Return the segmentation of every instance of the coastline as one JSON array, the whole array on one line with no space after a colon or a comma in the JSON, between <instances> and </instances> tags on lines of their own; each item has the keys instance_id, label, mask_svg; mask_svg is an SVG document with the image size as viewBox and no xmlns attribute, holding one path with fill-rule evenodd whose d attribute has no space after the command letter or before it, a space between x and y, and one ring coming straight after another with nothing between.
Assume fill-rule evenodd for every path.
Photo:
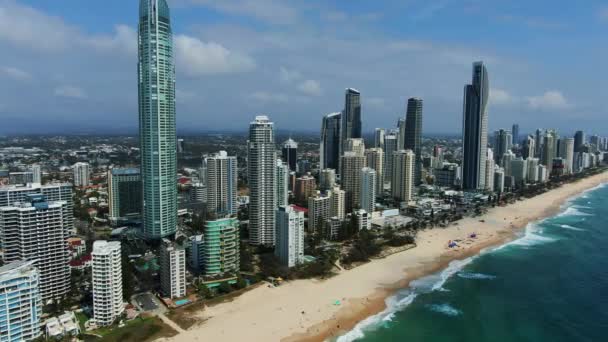
<instances>
[{"instance_id":1,"label":"coastline","mask_svg":"<svg viewBox=\"0 0 608 342\"><path fill-rule=\"evenodd\" d=\"M412 281L445 269L453 260L460 260L479 254L483 249L504 244L517 238L528 224L557 214L564 203L575 196L608 181L608 172L604 172L560 187L538 196L503 207L497 207L476 218L466 218L446 228L437 228L420 232L417 239L418 247L373 261L323 281L313 280L297 280L276 288L261 287L246 293L229 303L207 308L195 314L196 318L205 321L194 326L185 332L163 341L191 341L216 340L235 341L247 339L271 341L323 341L340 335L352 329L361 321L385 310L387 298L393 295L397 290L405 288ZM449 250L446 246L448 240L462 240L460 250ZM479 236L475 239L467 239L473 233Z\"/></svg>"}]
</instances>

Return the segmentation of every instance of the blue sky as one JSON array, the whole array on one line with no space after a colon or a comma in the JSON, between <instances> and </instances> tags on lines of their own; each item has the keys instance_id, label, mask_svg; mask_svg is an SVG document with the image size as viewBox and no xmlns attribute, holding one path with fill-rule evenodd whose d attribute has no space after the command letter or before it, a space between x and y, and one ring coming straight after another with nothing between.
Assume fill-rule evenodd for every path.
<instances>
[{"instance_id":1,"label":"blue sky","mask_svg":"<svg viewBox=\"0 0 608 342\"><path fill-rule=\"evenodd\" d=\"M430 133L460 133L463 86L470 81L472 61L485 60L489 71L491 88L490 129L509 127L517 121L525 133L539 127L554 127L566 134L580 128L592 133L606 134L608 74L608 5L605 1L519 0L402 0L370 1L354 0L169 0L172 10L177 77L177 110L178 130L244 130L255 114L268 114L280 130L319 131L321 115L341 110L344 89L351 86L362 91L364 130L369 131L376 127L393 127L403 114L407 97L424 97L424 131ZM126 130L137 127L136 34L138 0L83 1L79 0L0 0L0 134L31 132L78 132Z\"/></svg>"}]
</instances>

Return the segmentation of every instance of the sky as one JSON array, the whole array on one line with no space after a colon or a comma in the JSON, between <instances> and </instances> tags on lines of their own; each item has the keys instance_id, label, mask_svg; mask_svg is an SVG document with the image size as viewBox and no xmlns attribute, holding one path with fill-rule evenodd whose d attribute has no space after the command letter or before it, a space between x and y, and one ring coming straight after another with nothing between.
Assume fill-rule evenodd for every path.
<instances>
[{"instance_id":1,"label":"sky","mask_svg":"<svg viewBox=\"0 0 608 342\"><path fill-rule=\"evenodd\" d=\"M349 0L168 0L172 13L176 74L177 132L245 131L255 115L267 114L280 131L319 132L322 115L342 110L345 88L352 87L361 90L363 129L368 132L377 127L393 128L404 114L407 97L424 98L424 133L461 133L463 86L471 82L472 62L483 59L490 75L489 128L493 130L519 123L522 134L540 127L557 128L565 134L581 128L589 133L608 135L606 91L608 87L608 2L601 0ZM138 0L0 0L0 134L120 132L137 129L137 42Z\"/></svg>"}]
</instances>

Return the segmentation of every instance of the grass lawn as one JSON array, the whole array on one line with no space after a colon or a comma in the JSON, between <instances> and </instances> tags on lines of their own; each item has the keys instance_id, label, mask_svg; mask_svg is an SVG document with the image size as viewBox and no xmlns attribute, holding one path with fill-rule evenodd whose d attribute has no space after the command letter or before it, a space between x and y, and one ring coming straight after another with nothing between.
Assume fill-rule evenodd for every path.
<instances>
[{"instance_id":1,"label":"grass lawn","mask_svg":"<svg viewBox=\"0 0 608 342\"><path fill-rule=\"evenodd\" d=\"M131 342L142 342L164 337L169 337L174 336L178 333L173 329L164 323L157 317L141 317L130 321L126 322L124 327L119 327L115 326L96 330L90 333L101 335L102 339L91 337L86 337L85 341Z\"/></svg>"}]
</instances>

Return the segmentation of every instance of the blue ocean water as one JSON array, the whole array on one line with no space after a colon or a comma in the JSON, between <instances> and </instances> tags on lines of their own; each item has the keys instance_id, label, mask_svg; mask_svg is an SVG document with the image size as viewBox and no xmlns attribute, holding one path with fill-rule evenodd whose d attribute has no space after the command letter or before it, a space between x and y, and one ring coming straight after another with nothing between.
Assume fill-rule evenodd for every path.
<instances>
[{"instance_id":1,"label":"blue ocean water","mask_svg":"<svg viewBox=\"0 0 608 342\"><path fill-rule=\"evenodd\" d=\"M360 323L355 329L340 337L337 341L428 341L432 342L479 341L497 342L508 341L608 341L608 186L603 185L570 200L559 215L529 225L521 238L501 247L486 251L476 257L454 262L443 272L416 281L387 301L388 308L383 312Z\"/></svg>"}]
</instances>

